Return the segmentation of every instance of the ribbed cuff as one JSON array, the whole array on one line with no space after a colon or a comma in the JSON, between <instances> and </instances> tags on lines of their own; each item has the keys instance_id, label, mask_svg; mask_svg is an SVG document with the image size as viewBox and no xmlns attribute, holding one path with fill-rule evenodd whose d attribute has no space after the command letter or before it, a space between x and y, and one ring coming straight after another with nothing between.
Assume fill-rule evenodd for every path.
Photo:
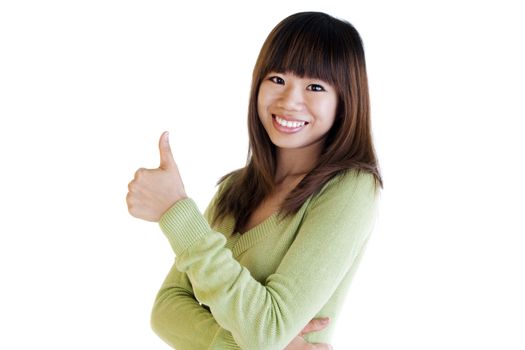
<instances>
[{"instance_id":1,"label":"ribbed cuff","mask_svg":"<svg viewBox=\"0 0 525 350\"><path fill-rule=\"evenodd\" d=\"M181 254L196 242L204 237L211 229L208 223L199 210L194 201L190 198L185 198L175 203L167 212L163 214L159 221L161 229L168 239L173 250L177 256Z\"/></svg>"}]
</instances>

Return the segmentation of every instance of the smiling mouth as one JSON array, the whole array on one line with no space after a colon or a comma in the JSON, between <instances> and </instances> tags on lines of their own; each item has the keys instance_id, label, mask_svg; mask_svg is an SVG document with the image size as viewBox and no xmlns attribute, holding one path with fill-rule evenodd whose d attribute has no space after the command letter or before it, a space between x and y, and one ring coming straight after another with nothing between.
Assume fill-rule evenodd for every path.
<instances>
[{"instance_id":1,"label":"smiling mouth","mask_svg":"<svg viewBox=\"0 0 525 350\"><path fill-rule=\"evenodd\" d=\"M306 125L310 123L303 121L290 121L275 115L276 114L272 114L272 117L280 126L293 129L301 127Z\"/></svg>"}]
</instances>

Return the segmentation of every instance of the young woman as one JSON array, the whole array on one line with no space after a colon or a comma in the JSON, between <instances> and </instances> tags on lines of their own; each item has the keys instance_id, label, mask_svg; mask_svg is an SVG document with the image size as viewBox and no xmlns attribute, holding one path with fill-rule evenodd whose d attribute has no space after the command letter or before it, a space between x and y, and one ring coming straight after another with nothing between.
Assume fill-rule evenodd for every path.
<instances>
[{"instance_id":1,"label":"young woman","mask_svg":"<svg viewBox=\"0 0 525 350\"><path fill-rule=\"evenodd\" d=\"M374 224L379 193L382 183L371 135L368 88L364 53L360 36L351 24L323 13L307 12L289 16L276 26L265 41L254 68L248 115L250 147L246 166L222 177L218 182L219 188L203 215L186 193L170 149L167 133L163 133L159 143L162 165L157 169L139 169L129 187L127 202L130 213L139 218L159 222L175 253L176 259L155 300L151 324L158 335L175 349L327 349L336 320ZM330 324L319 322L330 318Z\"/></svg>"}]
</instances>

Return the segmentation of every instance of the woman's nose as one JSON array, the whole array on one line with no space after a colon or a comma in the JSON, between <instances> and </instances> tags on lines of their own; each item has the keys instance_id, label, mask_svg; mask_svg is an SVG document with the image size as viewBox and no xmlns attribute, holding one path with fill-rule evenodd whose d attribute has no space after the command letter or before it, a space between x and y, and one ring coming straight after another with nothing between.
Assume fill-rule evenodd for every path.
<instances>
[{"instance_id":1,"label":"woman's nose","mask_svg":"<svg viewBox=\"0 0 525 350\"><path fill-rule=\"evenodd\" d=\"M304 97L302 91L297 87L292 86L288 86L283 92L280 99L280 107L287 110L301 110L304 105Z\"/></svg>"}]
</instances>

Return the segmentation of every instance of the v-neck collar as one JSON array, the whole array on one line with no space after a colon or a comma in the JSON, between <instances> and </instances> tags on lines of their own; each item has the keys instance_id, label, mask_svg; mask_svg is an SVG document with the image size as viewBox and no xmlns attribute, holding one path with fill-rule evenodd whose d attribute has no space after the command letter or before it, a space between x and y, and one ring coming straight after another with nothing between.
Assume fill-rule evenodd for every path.
<instances>
[{"instance_id":1,"label":"v-neck collar","mask_svg":"<svg viewBox=\"0 0 525 350\"><path fill-rule=\"evenodd\" d=\"M231 249L233 256L237 257L245 251L266 237L269 233L271 229L279 229L279 226L287 224L291 220L302 220L309 205L314 196L315 195L310 195L305 201L297 213L290 218L284 219L280 222L278 222L279 211L277 211L263 221L242 234L233 231L235 227L235 220L232 215L228 215L225 223L224 230L229 235L227 240L226 247ZM338 177L334 177L327 182L323 187L324 188L334 181Z\"/></svg>"},{"instance_id":2,"label":"v-neck collar","mask_svg":"<svg viewBox=\"0 0 525 350\"><path fill-rule=\"evenodd\" d=\"M238 232L233 232L235 225L235 220L231 214L228 218L230 237L226 246L231 249L233 256L237 257L245 251L267 237L270 231L278 229L280 225L286 225L289 221L298 219L301 220L313 196L310 196L303 204L297 213L289 218L279 221L279 211L277 211L263 221L242 234Z\"/></svg>"},{"instance_id":3,"label":"v-neck collar","mask_svg":"<svg viewBox=\"0 0 525 350\"><path fill-rule=\"evenodd\" d=\"M273 214L255 226L251 228L242 234L238 232L232 233L232 236L237 235L239 236L235 241L234 245L231 247L233 255L236 257L238 256L246 250L260 241L266 237L268 233L270 227L274 227L277 220L278 212L274 212ZM232 224L232 231L234 226L234 221L232 217L233 226Z\"/></svg>"}]
</instances>

